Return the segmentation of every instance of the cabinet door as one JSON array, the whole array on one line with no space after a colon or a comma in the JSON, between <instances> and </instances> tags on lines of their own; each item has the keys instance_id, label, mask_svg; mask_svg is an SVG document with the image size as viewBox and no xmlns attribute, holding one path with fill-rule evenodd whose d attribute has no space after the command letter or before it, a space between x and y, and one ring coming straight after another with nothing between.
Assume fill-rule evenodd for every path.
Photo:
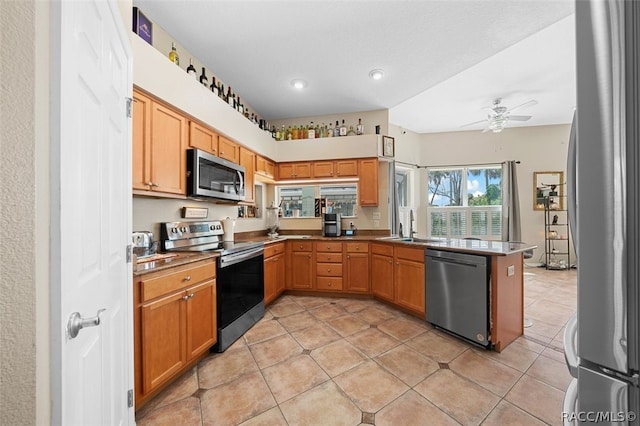
<instances>
[{"instance_id":1,"label":"cabinet door","mask_svg":"<svg viewBox=\"0 0 640 426\"><path fill-rule=\"evenodd\" d=\"M312 252L294 252L291 253L291 279L290 288L295 289L313 289L313 275Z\"/></svg>"},{"instance_id":2,"label":"cabinet door","mask_svg":"<svg viewBox=\"0 0 640 426\"><path fill-rule=\"evenodd\" d=\"M250 203L255 202L255 191L254 187L255 163L256 154L253 152L241 146L240 151L240 163L245 169L245 202Z\"/></svg>"},{"instance_id":3,"label":"cabinet door","mask_svg":"<svg viewBox=\"0 0 640 426\"><path fill-rule=\"evenodd\" d=\"M313 175L315 178L330 177L334 177L334 163L331 161L317 161L313 163Z\"/></svg>"},{"instance_id":4,"label":"cabinet door","mask_svg":"<svg viewBox=\"0 0 640 426\"><path fill-rule=\"evenodd\" d=\"M369 257L368 253L346 253L346 290L349 291L367 293L369 292Z\"/></svg>"},{"instance_id":5,"label":"cabinet door","mask_svg":"<svg viewBox=\"0 0 640 426\"><path fill-rule=\"evenodd\" d=\"M276 299L277 289L277 276L278 268L279 256L273 256L275 257L268 258L264 260L264 301L265 305L269 304Z\"/></svg>"},{"instance_id":6,"label":"cabinet door","mask_svg":"<svg viewBox=\"0 0 640 426\"><path fill-rule=\"evenodd\" d=\"M292 163L284 163L278 165L278 178L282 180L283 179L293 179L295 175L295 171L294 164Z\"/></svg>"},{"instance_id":7,"label":"cabinet door","mask_svg":"<svg viewBox=\"0 0 640 426\"><path fill-rule=\"evenodd\" d=\"M422 316L425 316L425 266L423 262L417 262L396 258L394 272L395 294L395 303L411 310Z\"/></svg>"},{"instance_id":8,"label":"cabinet door","mask_svg":"<svg viewBox=\"0 0 640 426\"><path fill-rule=\"evenodd\" d=\"M373 295L386 300L390 302L394 302L394 287L393 258L389 256L385 256L377 254L371 254L371 282Z\"/></svg>"},{"instance_id":9,"label":"cabinet door","mask_svg":"<svg viewBox=\"0 0 640 426\"><path fill-rule=\"evenodd\" d=\"M185 303L183 299L185 292L181 291L156 301L141 306L142 364L143 386L145 394L153 390L171 378L186 363L185 338Z\"/></svg>"},{"instance_id":10,"label":"cabinet door","mask_svg":"<svg viewBox=\"0 0 640 426\"><path fill-rule=\"evenodd\" d=\"M151 99L135 91L133 92L133 118L132 129L133 133L132 144L133 149L132 156L132 185L133 189L147 190L151 189L150 182L150 172L151 174L149 152L151 139L150 135L151 127Z\"/></svg>"},{"instance_id":11,"label":"cabinet door","mask_svg":"<svg viewBox=\"0 0 640 426\"><path fill-rule=\"evenodd\" d=\"M186 195L186 164L185 155L187 128L187 122L186 118L174 111L153 101L151 113L151 180L154 191L183 195Z\"/></svg>"},{"instance_id":12,"label":"cabinet door","mask_svg":"<svg viewBox=\"0 0 640 426\"><path fill-rule=\"evenodd\" d=\"M359 182L358 189L361 206L378 206L378 160L374 158L372 159L363 159L359 161Z\"/></svg>"},{"instance_id":13,"label":"cabinet door","mask_svg":"<svg viewBox=\"0 0 640 426\"><path fill-rule=\"evenodd\" d=\"M239 152L239 145L232 141L228 139L221 136L219 139L218 147L219 151L219 156L227 160L238 164L240 155Z\"/></svg>"},{"instance_id":14,"label":"cabinet door","mask_svg":"<svg viewBox=\"0 0 640 426\"><path fill-rule=\"evenodd\" d=\"M303 163L296 163L295 166L295 178L298 179L311 178L311 164L310 162L307 162Z\"/></svg>"},{"instance_id":15,"label":"cabinet door","mask_svg":"<svg viewBox=\"0 0 640 426\"><path fill-rule=\"evenodd\" d=\"M335 162L335 175L338 177L353 177L358 176L358 160L340 160Z\"/></svg>"},{"instance_id":16,"label":"cabinet door","mask_svg":"<svg viewBox=\"0 0 640 426\"><path fill-rule=\"evenodd\" d=\"M216 280L214 279L190 288L186 290L187 304L186 302L187 350L188 361L208 350L216 343L217 339L216 300Z\"/></svg>"},{"instance_id":17,"label":"cabinet door","mask_svg":"<svg viewBox=\"0 0 640 426\"><path fill-rule=\"evenodd\" d=\"M219 135L195 122L191 121L189 124L189 137L188 146L194 148L200 149L218 156L218 145Z\"/></svg>"},{"instance_id":18,"label":"cabinet door","mask_svg":"<svg viewBox=\"0 0 640 426\"><path fill-rule=\"evenodd\" d=\"M280 254L274 257L274 262L276 265L276 271L275 275L276 279L276 298L285 290L286 276L285 260L286 258L284 254Z\"/></svg>"}]
</instances>

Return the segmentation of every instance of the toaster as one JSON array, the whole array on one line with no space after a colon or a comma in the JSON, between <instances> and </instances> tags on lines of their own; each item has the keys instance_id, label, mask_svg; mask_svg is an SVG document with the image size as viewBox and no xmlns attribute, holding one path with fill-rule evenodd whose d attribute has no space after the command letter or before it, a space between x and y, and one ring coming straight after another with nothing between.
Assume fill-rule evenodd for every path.
<instances>
[{"instance_id":1,"label":"toaster","mask_svg":"<svg viewBox=\"0 0 640 426\"><path fill-rule=\"evenodd\" d=\"M148 231L138 231L132 233L132 240L133 252L138 258L151 256L156 254L157 248L157 242L155 242L153 237L153 233Z\"/></svg>"}]
</instances>

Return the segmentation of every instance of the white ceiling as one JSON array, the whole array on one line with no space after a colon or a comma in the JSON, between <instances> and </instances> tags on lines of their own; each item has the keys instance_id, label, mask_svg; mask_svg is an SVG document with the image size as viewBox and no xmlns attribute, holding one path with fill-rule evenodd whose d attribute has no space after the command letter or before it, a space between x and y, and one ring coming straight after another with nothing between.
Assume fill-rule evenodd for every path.
<instances>
[{"instance_id":1,"label":"white ceiling","mask_svg":"<svg viewBox=\"0 0 640 426\"><path fill-rule=\"evenodd\" d=\"M494 97L502 97L504 106L511 107L535 98L539 104L513 113L534 116L527 122L509 122L507 127L570 123L575 101L574 0L434 0L412 1L300 0L294 1L248 0L222 1L134 0L135 4L153 21L168 32L267 120L383 109L390 109L390 123L420 133L483 129L483 124L461 128L465 124L483 119ZM307 80L308 86L304 91L296 91L289 83L296 78ZM379 81L372 81L367 75L374 68L384 69L385 77Z\"/></svg>"}]
</instances>

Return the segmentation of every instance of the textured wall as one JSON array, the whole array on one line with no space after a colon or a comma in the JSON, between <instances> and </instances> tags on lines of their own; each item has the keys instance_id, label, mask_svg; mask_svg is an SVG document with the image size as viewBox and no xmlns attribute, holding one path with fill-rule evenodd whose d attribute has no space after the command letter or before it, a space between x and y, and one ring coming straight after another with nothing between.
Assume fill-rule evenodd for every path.
<instances>
[{"instance_id":1,"label":"textured wall","mask_svg":"<svg viewBox=\"0 0 640 426\"><path fill-rule=\"evenodd\" d=\"M0 229L4 230L0 239L0 349L0 425L36 424L36 343L35 308L35 235L36 199L34 154L35 148L35 28L35 2L31 0L19 1L0 1L0 44L4 50L0 71L1 94L0 99L0 180Z\"/></svg>"}]
</instances>

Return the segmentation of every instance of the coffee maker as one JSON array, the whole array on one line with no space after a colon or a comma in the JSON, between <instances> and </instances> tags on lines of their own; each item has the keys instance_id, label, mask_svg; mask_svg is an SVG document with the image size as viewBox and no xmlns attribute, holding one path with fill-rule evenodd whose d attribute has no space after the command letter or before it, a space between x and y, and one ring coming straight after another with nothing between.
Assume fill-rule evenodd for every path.
<instances>
[{"instance_id":1,"label":"coffee maker","mask_svg":"<svg viewBox=\"0 0 640 426\"><path fill-rule=\"evenodd\" d=\"M322 215L322 235L326 237L339 237L341 234L341 213L326 213Z\"/></svg>"}]
</instances>

